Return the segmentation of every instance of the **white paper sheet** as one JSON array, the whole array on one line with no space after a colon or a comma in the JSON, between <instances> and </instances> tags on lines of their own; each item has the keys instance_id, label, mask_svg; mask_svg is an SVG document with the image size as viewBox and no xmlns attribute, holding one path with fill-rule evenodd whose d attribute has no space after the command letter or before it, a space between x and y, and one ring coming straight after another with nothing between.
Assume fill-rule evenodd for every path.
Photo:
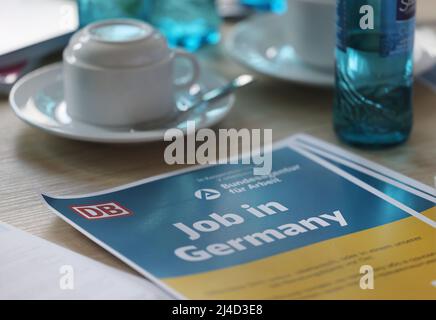
<instances>
[{"instance_id":1,"label":"white paper sheet","mask_svg":"<svg viewBox=\"0 0 436 320\"><path fill-rule=\"evenodd\" d=\"M36 237L0 222L0 299L161 299L170 298L165 293L143 278L129 274L103 264L37 237Z\"/></svg>"}]
</instances>

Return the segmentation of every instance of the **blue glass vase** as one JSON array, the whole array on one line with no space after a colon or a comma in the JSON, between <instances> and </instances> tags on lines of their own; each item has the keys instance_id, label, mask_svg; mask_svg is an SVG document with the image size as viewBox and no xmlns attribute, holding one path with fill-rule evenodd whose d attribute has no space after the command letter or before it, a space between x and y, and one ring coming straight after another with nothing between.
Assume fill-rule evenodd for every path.
<instances>
[{"instance_id":1,"label":"blue glass vase","mask_svg":"<svg viewBox=\"0 0 436 320\"><path fill-rule=\"evenodd\" d=\"M178 46L183 47L189 51L194 51L206 44L214 44L219 42L220 38L220 28L221 20L216 9L214 0L78 0L79 16L80 25L81 27L98 20L114 18L134 18L149 22L160 30L166 37L170 46Z\"/></svg>"},{"instance_id":2,"label":"blue glass vase","mask_svg":"<svg viewBox=\"0 0 436 320\"><path fill-rule=\"evenodd\" d=\"M194 51L206 44L214 44L219 42L220 38L220 28L221 20L217 12L214 0L155 0L150 10L149 17L149 21L165 35L170 45L182 47L189 51Z\"/></svg>"}]
</instances>

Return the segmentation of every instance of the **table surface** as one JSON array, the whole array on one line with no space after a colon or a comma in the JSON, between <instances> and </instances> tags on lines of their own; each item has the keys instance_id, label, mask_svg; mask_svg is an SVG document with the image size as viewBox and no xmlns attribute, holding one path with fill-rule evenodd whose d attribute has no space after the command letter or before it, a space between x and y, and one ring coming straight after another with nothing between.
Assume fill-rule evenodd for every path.
<instances>
[{"instance_id":1,"label":"table surface","mask_svg":"<svg viewBox=\"0 0 436 320\"><path fill-rule=\"evenodd\" d=\"M100 190L181 168L180 166L169 166L164 163L163 156L165 144L160 142L135 145L107 145L72 141L52 136L30 127L19 120L11 110L5 97L0 97L0 220L43 238L120 269L133 271L57 217L42 203L40 196L42 192L60 195L78 194ZM224 121L220 123L219 128L272 128L274 141L299 132L304 132L340 145L333 132L331 119L333 90L300 86L259 76L259 82L236 93L236 106ZM414 130L410 140L402 146L380 151L360 150L342 146L359 154L432 186L436 172L436 93L418 83L415 88L414 106L415 118ZM220 74L229 79L247 71L226 57L221 46L202 50L199 55L203 67ZM419 0L418 22L436 22L436 13L434 0Z\"/></svg>"}]
</instances>

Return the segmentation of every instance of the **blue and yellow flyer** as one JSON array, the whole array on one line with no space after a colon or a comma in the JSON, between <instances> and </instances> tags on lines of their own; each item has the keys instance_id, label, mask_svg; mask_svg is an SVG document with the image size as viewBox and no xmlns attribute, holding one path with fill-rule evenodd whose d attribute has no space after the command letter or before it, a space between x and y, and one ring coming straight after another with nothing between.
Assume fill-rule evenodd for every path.
<instances>
[{"instance_id":1,"label":"blue and yellow flyer","mask_svg":"<svg viewBox=\"0 0 436 320\"><path fill-rule=\"evenodd\" d=\"M206 166L148 179L114 189L82 196L61 198L44 195L44 199L54 212L94 241L177 298L200 299L436 299L436 214L434 189L365 162L303 136L297 136L280 143L272 152L272 170L269 175L255 176L251 165L228 165ZM362 272L368 266L372 268L375 278L373 288L366 291L361 282Z\"/></svg>"}]
</instances>

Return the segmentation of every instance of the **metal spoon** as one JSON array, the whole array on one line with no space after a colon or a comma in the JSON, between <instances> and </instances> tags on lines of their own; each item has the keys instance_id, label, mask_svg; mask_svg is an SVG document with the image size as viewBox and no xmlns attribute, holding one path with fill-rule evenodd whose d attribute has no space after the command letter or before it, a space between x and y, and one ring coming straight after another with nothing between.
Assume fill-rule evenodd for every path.
<instances>
[{"instance_id":1,"label":"metal spoon","mask_svg":"<svg viewBox=\"0 0 436 320\"><path fill-rule=\"evenodd\" d=\"M197 110L206 103L209 103L230 94L236 90L249 84L255 81L254 76L247 74L242 74L221 87L216 88L201 94L201 89L198 85L194 85L189 91L189 98L180 97L177 102L178 113L175 119L171 121L165 120L151 124L138 125L131 129L133 131L154 130L176 127L188 119L191 113Z\"/></svg>"},{"instance_id":2,"label":"metal spoon","mask_svg":"<svg viewBox=\"0 0 436 320\"><path fill-rule=\"evenodd\" d=\"M196 108L204 103L213 101L228 95L235 91L237 89L245 86L255 81L254 76L248 74L244 74L239 76L232 80L228 83L223 86L213 89L207 92L202 94L198 94L200 90L199 88L194 88L195 93L193 95L197 95L193 101L189 100L187 101L183 99L177 105L178 109L182 112L188 112L191 110Z\"/></svg>"}]
</instances>

